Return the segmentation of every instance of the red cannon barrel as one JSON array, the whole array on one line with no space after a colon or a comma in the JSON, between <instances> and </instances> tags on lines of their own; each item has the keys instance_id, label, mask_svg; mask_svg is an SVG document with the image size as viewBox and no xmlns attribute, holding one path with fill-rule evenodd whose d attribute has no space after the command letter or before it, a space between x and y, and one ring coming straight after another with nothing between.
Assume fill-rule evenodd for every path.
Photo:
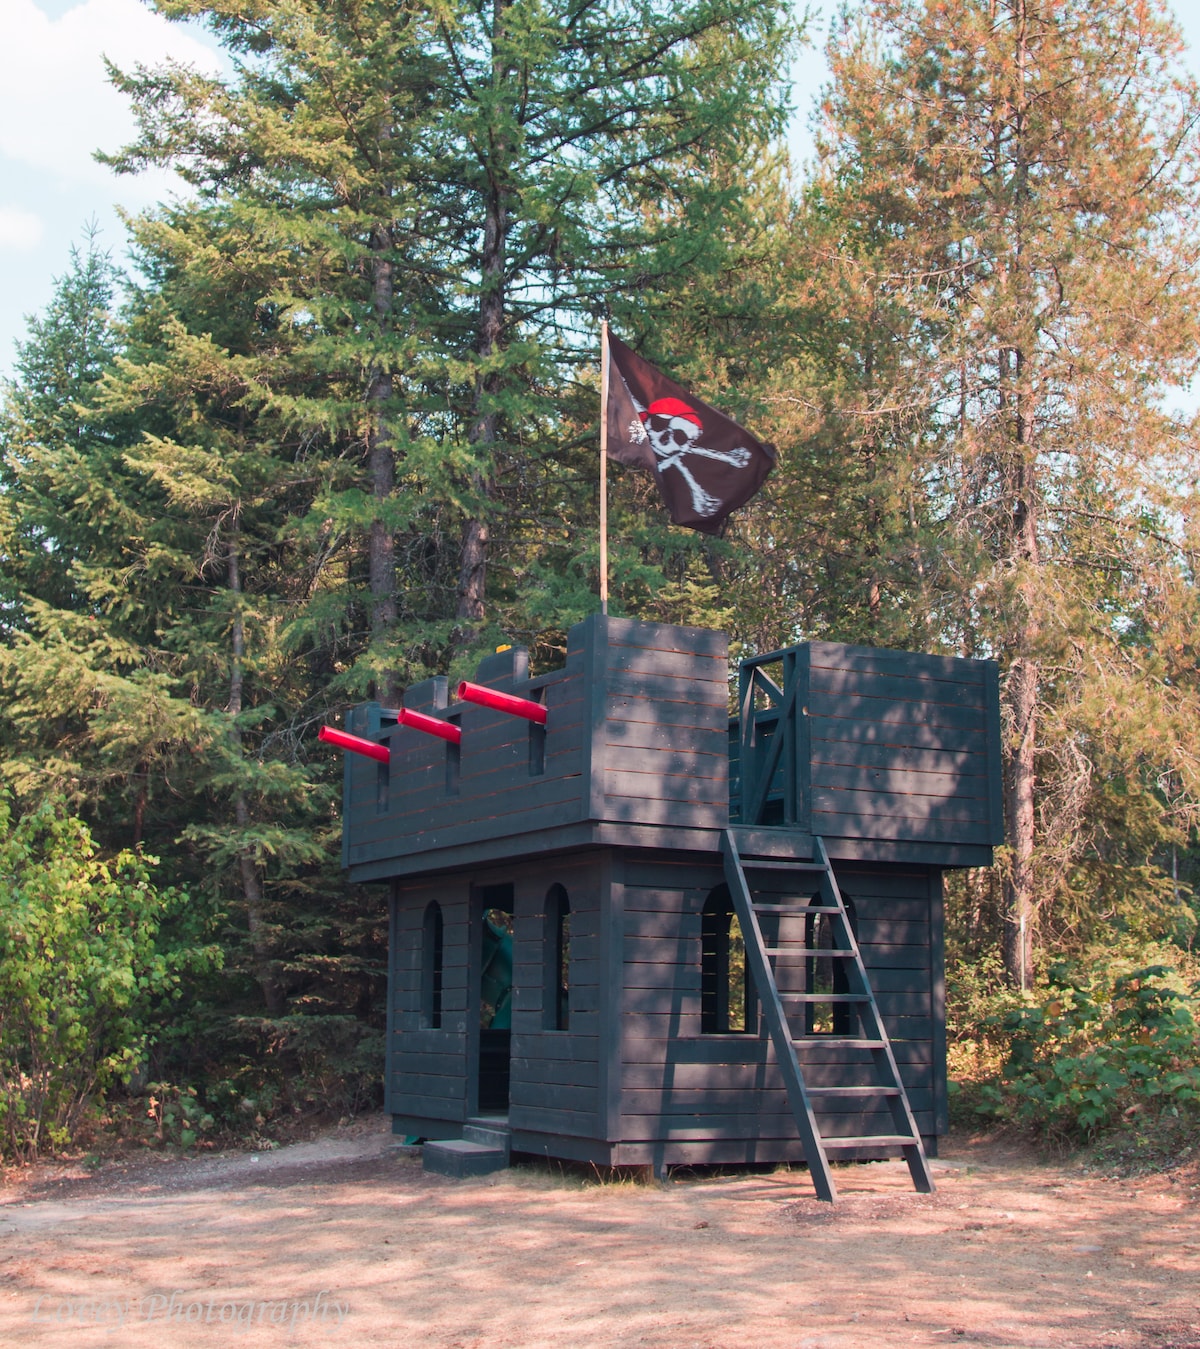
<instances>
[{"instance_id":1,"label":"red cannon barrel","mask_svg":"<svg viewBox=\"0 0 1200 1349\"><path fill-rule=\"evenodd\" d=\"M328 726L321 726L318 737L320 741L335 745L347 751L357 753L384 763L390 763L390 752L388 747L336 729Z\"/></svg>"},{"instance_id":2,"label":"red cannon barrel","mask_svg":"<svg viewBox=\"0 0 1200 1349\"><path fill-rule=\"evenodd\" d=\"M541 703L496 691L467 681L461 681L457 687L457 696L459 700L491 708L507 714L521 717L544 726L547 720L547 708Z\"/></svg>"},{"instance_id":3,"label":"red cannon barrel","mask_svg":"<svg viewBox=\"0 0 1200 1349\"><path fill-rule=\"evenodd\" d=\"M456 745L461 744L461 728L453 723L404 708L399 708L395 714L400 725L406 726L440 738Z\"/></svg>"}]
</instances>

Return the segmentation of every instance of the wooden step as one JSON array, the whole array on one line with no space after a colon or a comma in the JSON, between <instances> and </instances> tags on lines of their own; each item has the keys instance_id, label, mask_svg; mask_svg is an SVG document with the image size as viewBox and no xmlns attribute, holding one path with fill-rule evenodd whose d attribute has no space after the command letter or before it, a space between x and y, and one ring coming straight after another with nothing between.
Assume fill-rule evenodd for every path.
<instances>
[{"instance_id":1,"label":"wooden step","mask_svg":"<svg viewBox=\"0 0 1200 1349\"><path fill-rule=\"evenodd\" d=\"M825 1151L854 1148L878 1146L914 1146L920 1141L911 1136L901 1135L875 1135L855 1137L822 1137L821 1144Z\"/></svg>"},{"instance_id":2,"label":"wooden step","mask_svg":"<svg viewBox=\"0 0 1200 1349\"><path fill-rule=\"evenodd\" d=\"M807 1093L810 1097L825 1096L850 1097L898 1097L902 1094L900 1088L894 1086L876 1085L856 1085L852 1086L828 1086L807 1088Z\"/></svg>"},{"instance_id":3,"label":"wooden step","mask_svg":"<svg viewBox=\"0 0 1200 1349\"><path fill-rule=\"evenodd\" d=\"M796 942L783 947L762 947L764 953L768 955L799 955L811 958L828 957L836 959L855 959L857 955L856 951L816 947L811 947L801 942Z\"/></svg>"},{"instance_id":4,"label":"wooden step","mask_svg":"<svg viewBox=\"0 0 1200 1349\"><path fill-rule=\"evenodd\" d=\"M778 993L781 1002L855 1004L870 1003L871 995L864 993Z\"/></svg>"},{"instance_id":5,"label":"wooden step","mask_svg":"<svg viewBox=\"0 0 1200 1349\"><path fill-rule=\"evenodd\" d=\"M808 1036L791 1041L794 1047L813 1046L868 1050L875 1051L885 1048L885 1042L877 1039L829 1035L814 1033Z\"/></svg>"},{"instance_id":6,"label":"wooden step","mask_svg":"<svg viewBox=\"0 0 1200 1349\"><path fill-rule=\"evenodd\" d=\"M744 871L768 870L810 874L825 874L828 870L822 863L771 859L741 856L740 860Z\"/></svg>"},{"instance_id":7,"label":"wooden step","mask_svg":"<svg viewBox=\"0 0 1200 1349\"><path fill-rule=\"evenodd\" d=\"M776 904L755 902L751 904L755 912L768 913L779 913L795 915L835 915L845 913L842 909L832 906L821 906L806 904Z\"/></svg>"},{"instance_id":8,"label":"wooden step","mask_svg":"<svg viewBox=\"0 0 1200 1349\"><path fill-rule=\"evenodd\" d=\"M472 1119L464 1126L462 1136L464 1140L502 1151L508 1157L510 1149L510 1134L506 1117L489 1118L485 1117L477 1117Z\"/></svg>"},{"instance_id":9,"label":"wooden step","mask_svg":"<svg viewBox=\"0 0 1200 1349\"><path fill-rule=\"evenodd\" d=\"M465 1178L489 1174L508 1167L509 1155L506 1148L494 1147L465 1139L429 1140L423 1147L422 1166L424 1171L454 1178Z\"/></svg>"}]
</instances>

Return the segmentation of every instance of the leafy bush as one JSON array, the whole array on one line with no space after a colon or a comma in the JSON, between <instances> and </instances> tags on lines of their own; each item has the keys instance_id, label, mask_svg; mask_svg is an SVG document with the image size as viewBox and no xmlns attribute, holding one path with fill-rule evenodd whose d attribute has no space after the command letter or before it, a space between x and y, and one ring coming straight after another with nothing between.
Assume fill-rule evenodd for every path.
<instances>
[{"instance_id":1,"label":"leafy bush","mask_svg":"<svg viewBox=\"0 0 1200 1349\"><path fill-rule=\"evenodd\" d=\"M195 1087L180 1088L170 1083L155 1083L149 1085L145 1111L159 1142L171 1142L186 1148L195 1146L200 1137L213 1129L215 1120L200 1101Z\"/></svg>"},{"instance_id":2,"label":"leafy bush","mask_svg":"<svg viewBox=\"0 0 1200 1349\"><path fill-rule=\"evenodd\" d=\"M247 1017L232 1018L227 1034L231 1045L235 1034L246 1047L246 1065L259 1080L245 1088L260 1104L260 1113L269 1118L275 1103L295 1110L314 1109L352 1115L381 1103L385 1034L349 1015L319 1014L297 1014L271 1019Z\"/></svg>"},{"instance_id":3,"label":"leafy bush","mask_svg":"<svg viewBox=\"0 0 1200 1349\"><path fill-rule=\"evenodd\" d=\"M1089 1142L1140 1114L1167 1114L1200 1128L1200 1029L1196 1017L1196 987L1188 987L1181 959L1173 963L1160 962L1131 968L1119 959L1098 960L1084 971L1061 966L1052 971L1049 983L1035 1002L996 990L991 1013L975 1022L980 1034L970 1037L986 1048L977 1054L976 1065L995 1067L968 1082L966 1098L974 1112L1017 1124L1047 1139L1070 1143Z\"/></svg>"},{"instance_id":4,"label":"leafy bush","mask_svg":"<svg viewBox=\"0 0 1200 1349\"><path fill-rule=\"evenodd\" d=\"M60 802L48 800L13 826L7 804L0 798L0 1155L25 1159L67 1143L91 1097L119 1079L129 1080L145 1056L156 1006L179 995L182 971L212 963L216 954L207 948L163 940L164 923L187 902L175 889L157 890L149 878L156 859L125 851L108 861L99 858L86 825L66 814Z\"/></svg>"}]
</instances>

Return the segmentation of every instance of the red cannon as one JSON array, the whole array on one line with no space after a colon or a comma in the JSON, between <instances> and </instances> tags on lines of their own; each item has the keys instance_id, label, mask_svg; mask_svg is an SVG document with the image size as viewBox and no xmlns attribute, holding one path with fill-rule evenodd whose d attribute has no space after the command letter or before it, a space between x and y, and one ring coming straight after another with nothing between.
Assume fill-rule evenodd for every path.
<instances>
[{"instance_id":1,"label":"red cannon","mask_svg":"<svg viewBox=\"0 0 1200 1349\"><path fill-rule=\"evenodd\" d=\"M347 751L360 754L386 764L390 762L390 752L388 747L336 729L328 726L321 726L318 737L320 741L335 745Z\"/></svg>"},{"instance_id":2,"label":"red cannon","mask_svg":"<svg viewBox=\"0 0 1200 1349\"><path fill-rule=\"evenodd\" d=\"M459 700L487 707L508 714L524 718L542 726L546 725L548 709L541 703L496 691L467 681L461 681L457 687L457 696Z\"/></svg>"},{"instance_id":3,"label":"red cannon","mask_svg":"<svg viewBox=\"0 0 1200 1349\"><path fill-rule=\"evenodd\" d=\"M400 725L409 727L440 738L456 745L461 744L461 729L456 724L401 707L395 714Z\"/></svg>"}]
</instances>

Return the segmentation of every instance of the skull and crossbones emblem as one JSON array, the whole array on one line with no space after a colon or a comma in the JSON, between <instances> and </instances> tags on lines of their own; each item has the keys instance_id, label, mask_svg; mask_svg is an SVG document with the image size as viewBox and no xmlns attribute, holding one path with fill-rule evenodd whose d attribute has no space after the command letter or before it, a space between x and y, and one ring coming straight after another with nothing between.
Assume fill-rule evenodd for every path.
<instances>
[{"instance_id":1,"label":"skull and crossbones emblem","mask_svg":"<svg viewBox=\"0 0 1200 1349\"><path fill-rule=\"evenodd\" d=\"M742 469L750 462L750 451L740 447L727 451L712 450L698 443L703 427L699 416L690 405L675 397L666 397L655 400L646 409L637 404L637 410L656 460L656 470L660 475L673 468L678 471L689 489L694 510L701 516L713 516L719 509L722 502L704 489L694 476L686 461L690 456L716 461Z\"/></svg>"}]
</instances>

